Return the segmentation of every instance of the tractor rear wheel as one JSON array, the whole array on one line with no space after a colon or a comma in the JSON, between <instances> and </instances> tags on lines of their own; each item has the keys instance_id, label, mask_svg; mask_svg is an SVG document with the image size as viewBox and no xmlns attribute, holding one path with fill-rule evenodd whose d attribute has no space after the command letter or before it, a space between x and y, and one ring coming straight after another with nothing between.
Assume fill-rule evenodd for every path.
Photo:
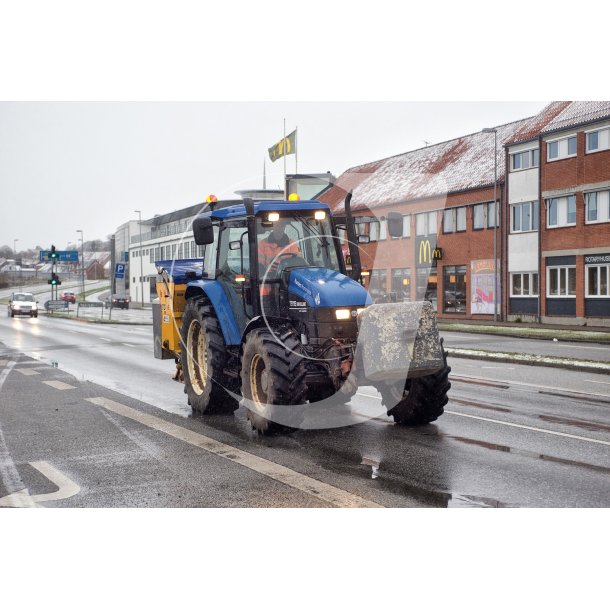
<instances>
[{"instance_id":1,"label":"tractor rear wheel","mask_svg":"<svg viewBox=\"0 0 610 610\"><path fill-rule=\"evenodd\" d=\"M190 406L195 412L208 414L233 413L238 407L238 401L226 391L237 392L236 379L229 377L223 372L227 361L227 350L219 323L212 308L200 300L190 299L186 304L182 319L181 336L182 360L185 388Z\"/></svg>"},{"instance_id":2,"label":"tractor rear wheel","mask_svg":"<svg viewBox=\"0 0 610 610\"><path fill-rule=\"evenodd\" d=\"M307 386L305 380L306 373L305 362L301 354L301 345L296 333L291 329L276 332L279 342L268 329L255 329L247 336L244 346L241 370L241 389L243 397L247 400L247 415L253 428L260 434L276 432L297 427L302 420L302 408L296 406L305 404L307 397ZM292 410L286 407L293 405L296 409Z\"/></svg>"},{"instance_id":3,"label":"tractor rear wheel","mask_svg":"<svg viewBox=\"0 0 610 610\"><path fill-rule=\"evenodd\" d=\"M451 386L448 378L451 368L447 364L447 352L443 349L443 368L433 374L409 380L404 387L394 386L382 386L378 388L382 396L382 402L388 410L388 415L393 416L395 423L414 426L427 424L435 420L443 414L444 408L448 401L447 393Z\"/></svg>"}]
</instances>

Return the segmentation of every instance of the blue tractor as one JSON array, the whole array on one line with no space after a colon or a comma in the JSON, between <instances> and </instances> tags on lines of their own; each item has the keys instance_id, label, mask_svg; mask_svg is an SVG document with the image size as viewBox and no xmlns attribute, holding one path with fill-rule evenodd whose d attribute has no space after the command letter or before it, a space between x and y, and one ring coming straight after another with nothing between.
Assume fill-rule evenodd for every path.
<instances>
[{"instance_id":1,"label":"blue tractor","mask_svg":"<svg viewBox=\"0 0 610 610\"><path fill-rule=\"evenodd\" d=\"M254 201L250 199L210 202L193 222L194 243L205 248L203 260L158 261L157 300L153 307L156 358L175 358L191 408L198 413L232 413L242 402L253 428L260 433L301 426L312 402L333 408L339 403L348 403L360 385L373 385L380 391L383 404L397 423L412 425L429 423L441 415L447 399L449 369L430 302L374 304L360 281L361 270L358 243L350 210L351 193L346 199L346 229L352 262L351 272L347 271L335 223L328 205L317 201ZM402 216L387 218L390 235L402 235Z\"/></svg>"}]
</instances>

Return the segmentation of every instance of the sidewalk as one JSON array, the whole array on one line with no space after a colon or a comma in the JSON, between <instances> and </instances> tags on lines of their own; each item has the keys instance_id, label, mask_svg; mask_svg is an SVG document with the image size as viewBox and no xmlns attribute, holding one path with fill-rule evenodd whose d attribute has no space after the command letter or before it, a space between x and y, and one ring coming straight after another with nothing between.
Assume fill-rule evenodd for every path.
<instances>
[{"instance_id":1,"label":"sidewalk","mask_svg":"<svg viewBox=\"0 0 610 610\"><path fill-rule=\"evenodd\" d=\"M579 358L506 351L499 349L471 349L459 347L447 347L449 357L471 359L505 363L560 368L568 370L593 373L610 374L610 328L600 327L577 327L562 325L545 325L532 323L500 322L492 323L488 321L468 320L438 320L439 331L479 334L539 340L567 342L587 342L608 345L608 355L599 360L592 360Z\"/></svg>"},{"instance_id":2,"label":"sidewalk","mask_svg":"<svg viewBox=\"0 0 610 610\"><path fill-rule=\"evenodd\" d=\"M610 327L591 327L509 322L496 322L473 320L456 320L438 319L438 325L441 330L469 333L473 333L537 339L603 343L610 343Z\"/></svg>"}]
</instances>

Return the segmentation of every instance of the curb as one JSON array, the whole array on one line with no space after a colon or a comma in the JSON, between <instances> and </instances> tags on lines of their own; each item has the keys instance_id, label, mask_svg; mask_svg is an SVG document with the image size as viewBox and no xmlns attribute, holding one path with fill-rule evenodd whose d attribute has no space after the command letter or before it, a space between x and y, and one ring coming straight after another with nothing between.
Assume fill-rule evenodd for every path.
<instances>
[{"instance_id":1,"label":"curb","mask_svg":"<svg viewBox=\"0 0 610 610\"><path fill-rule=\"evenodd\" d=\"M509 328L499 326L490 328L488 327L478 328L474 325L470 328L466 329L462 327L455 328L451 325L446 325L439 322L438 327L441 332L445 331L461 333L480 334L511 337L515 338L550 341L554 338L552 329L534 329L534 334L529 334L515 331ZM595 337L587 336L587 331L581 331L575 330L572 332L577 332L584 333L580 336L560 336L560 341L571 342L581 342L605 344L610 344L610 333L605 336L597 336ZM566 332L566 330L559 330L554 334ZM600 331L591 331L592 333L601 334Z\"/></svg>"},{"instance_id":2,"label":"curb","mask_svg":"<svg viewBox=\"0 0 610 610\"><path fill-rule=\"evenodd\" d=\"M152 326L152 322L130 321L123 320L91 319L72 317L64 315L53 314L53 315L46 314L46 317L57 319L65 319L78 322L89 324L106 324L129 325L133 325Z\"/></svg>"},{"instance_id":3,"label":"curb","mask_svg":"<svg viewBox=\"0 0 610 610\"><path fill-rule=\"evenodd\" d=\"M486 352L482 350L470 350L458 348L446 348L450 357L468 359L535 366L539 366L564 369L573 371L603 374L610 374L610 363L601 361L601 362L576 360L570 360L549 356L538 356L530 354L514 354L498 352Z\"/></svg>"}]
</instances>

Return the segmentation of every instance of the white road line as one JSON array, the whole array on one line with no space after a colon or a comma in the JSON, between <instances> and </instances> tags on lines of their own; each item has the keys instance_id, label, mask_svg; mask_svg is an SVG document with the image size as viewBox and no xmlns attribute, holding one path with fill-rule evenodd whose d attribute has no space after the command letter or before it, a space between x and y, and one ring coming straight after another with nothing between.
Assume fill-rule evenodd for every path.
<instances>
[{"instance_id":1,"label":"white road line","mask_svg":"<svg viewBox=\"0 0 610 610\"><path fill-rule=\"evenodd\" d=\"M2 430L0 427L0 475L3 485L6 489L14 489L23 484L20 476L11 457L10 452L6 444ZM30 507L34 505L30 498L27 489L21 489L0 500L0 506L15 507ZM10 360L0 374L0 391L10 372L17 363Z\"/></svg>"},{"instance_id":2,"label":"white road line","mask_svg":"<svg viewBox=\"0 0 610 610\"><path fill-rule=\"evenodd\" d=\"M292 470L288 468L198 433L174 424L155 416L144 413L112 400L100 397L86 399L90 402L122 416L129 418L148 427L162 432L182 441L252 470L337 507L381 507L381 505Z\"/></svg>"},{"instance_id":3,"label":"white road line","mask_svg":"<svg viewBox=\"0 0 610 610\"><path fill-rule=\"evenodd\" d=\"M53 387L59 390L76 389L76 387L58 380L48 380L42 382L46 384L47 385Z\"/></svg>"},{"instance_id":4,"label":"white road line","mask_svg":"<svg viewBox=\"0 0 610 610\"><path fill-rule=\"evenodd\" d=\"M32 500L37 503L41 502L54 501L66 499L75 495L80 492L80 487L75 483L55 468L45 461L38 461L29 463L53 483L58 486L58 490L54 492L43 494L39 494L31 496Z\"/></svg>"},{"instance_id":5,"label":"white road line","mask_svg":"<svg viewBox=\"0 0 610 610\"><path fill-rule=\"evenodd\" d=\"M580 440L588 442L610 446L610 441L606 441L575 435L528 426L484 417L467 414L444 409L445 413L462 417L469 418L522 429L558 436Z\"/></svg>"},{"instance_id":6,"label":"white road line","mask_svg":"<svg viewBox=\"0 0 610 610\"><path fill-rule=\"evenodd\" d=\"M504 383L513 386L521 386L538 390L551 390L555 392L564 392L598 398L610 398L610 395L606 394L584 392L580 390L565 388L554 386L548 386L537 384L533 384L525 382L520 382L512 380L505 380L499 379L465 375L461 374L457 375L450 374L450 378L459 383L461 377L462 378L470 380Z\"/></svg>"},{"instance_id":7,"label":"white road line","mask_svg":"<svg viewBox=\"0 0 610 610\"><path fill-rule=\"evenodd\" d=\"M29 376L37 375L41 374L36 371L31 369L15 369L15 371L17 371L24 375L25 376Z\"/></svg>"},{"instance_id":8,"label":"white road line","mask_svg":"<svg viewBox=\"0 0 610 610\"><path fill-rule=\"evenodd\" d=\"M136 346L128 343L122 343L122 345L129 347L134 347Z\"/></svg>"},{"instance_id":9,"label":"white road line","mask_svg":"<svg viewBox=\"0 0 610 610\"><path fill-rule=\"evenodd\" d=\"M586 379L582 381L593 383L608 385L610 385L610 382L606 382L594 380L590 380Z\"/></svg>"},{"instance_id":10,"label":"white road line","mask_svg":"<svg viewBox=\"0 0 610 610\"><path fill-rule=\"evenodd\" d=\"M100 339L105 341L107 342L111 342L111 339L106 338L104 337L100 337Z\"/></svg>"},{"instance_id":11,"label":"white road line","mask_svg":"<svg viewBox=\"0 0 610 610\"><path fill-rule=\"evenodd\" d=\"M514 370L514 367L498 366L482 366L481 369L493 369L510 370Z\"/></svg>"}]
</instances>

